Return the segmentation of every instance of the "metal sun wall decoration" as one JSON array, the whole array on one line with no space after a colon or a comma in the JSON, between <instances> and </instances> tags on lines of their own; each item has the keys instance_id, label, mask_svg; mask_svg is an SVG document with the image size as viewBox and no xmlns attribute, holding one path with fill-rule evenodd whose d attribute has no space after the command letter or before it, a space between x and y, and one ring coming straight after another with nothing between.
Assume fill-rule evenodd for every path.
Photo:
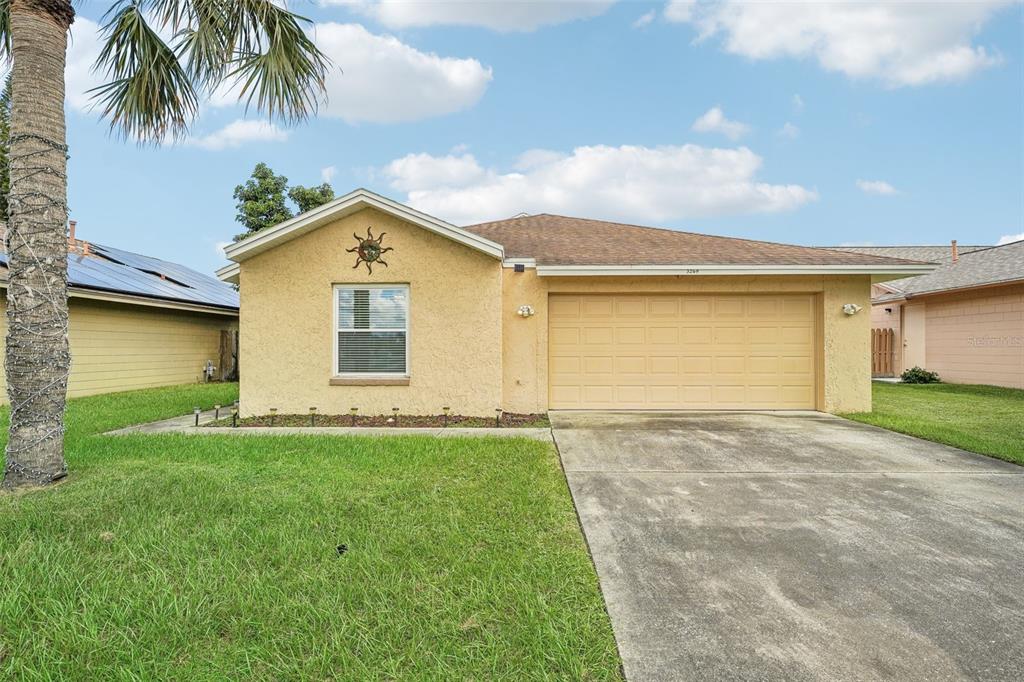
<instances>
[{"instance_id":1,"label":"metal sun wall decoration","mask_svg":"<svg viewBox=\"0 0 1024 682\"><path fill-rule=\"evenodd\" d=\"M372 263L378 263L388 268L388 264L380 257L387 252L394 249L390 247L385 248L381 246L382 241L386 233L382 232L376 239L372 234L371 227L367 227L367 236L363 238L354 233L353 236L359 244L355 247L345 251L357 254L357 259L352 269L358 268L361 263L365 263L369 273L372 274Z\"/></svg>"}]
</instances>

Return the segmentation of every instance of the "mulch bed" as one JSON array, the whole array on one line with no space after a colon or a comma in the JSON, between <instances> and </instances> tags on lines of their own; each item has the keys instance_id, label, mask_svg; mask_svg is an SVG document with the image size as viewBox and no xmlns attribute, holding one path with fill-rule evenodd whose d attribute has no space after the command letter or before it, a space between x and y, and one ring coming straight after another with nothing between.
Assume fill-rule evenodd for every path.
<instances>
[{"instance_id":1,"label":"mulch bed","mask_svg":"<svg viewBox=\"0 0 1024 682\"><path fill-rule=\"evenodd\" d=\"M326 415L316 414L314 424L318 427L387 427L410 428L469 427L497 427L495 418L449 415L446 423L444 415L407 415L401 414L396 418L390 415L364 416L357 416L354 421L351 415ZM241 418L237 422L237 427L311 427L310 415L290 414L273 416L273 425L269 415ZM547 415L542 413L534 414L502 413L500 420L500 428L548 428L550 424ZM231 427L231 417L203 424L204 427Z\"/></svg>"}]
</instances>

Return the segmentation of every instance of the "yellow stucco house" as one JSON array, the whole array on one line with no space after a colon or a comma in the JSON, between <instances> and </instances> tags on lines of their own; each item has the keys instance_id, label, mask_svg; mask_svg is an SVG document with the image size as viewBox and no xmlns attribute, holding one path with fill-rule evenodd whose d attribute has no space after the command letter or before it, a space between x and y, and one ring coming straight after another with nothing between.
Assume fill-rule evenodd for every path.
<instances>
[{"instance_id":1,"label":"yellow stucco house","mask_svg":"<svg viewBox=\"0 0 1024 682\"><path fill-rule=\"evenodd\" d=\"M913 261L549 215L533 215L459 228L368 190L360 189L226 248L229 264L217 275L240 286L241 414L303 413L312 407L325 414L384 414L396 407L406 414L439 414L446 405L456 414L535 413L555 409L813 409L834 412L870 410L870 298L872 281L925 273L935 267Z\"/></svg>"}]
</instances>

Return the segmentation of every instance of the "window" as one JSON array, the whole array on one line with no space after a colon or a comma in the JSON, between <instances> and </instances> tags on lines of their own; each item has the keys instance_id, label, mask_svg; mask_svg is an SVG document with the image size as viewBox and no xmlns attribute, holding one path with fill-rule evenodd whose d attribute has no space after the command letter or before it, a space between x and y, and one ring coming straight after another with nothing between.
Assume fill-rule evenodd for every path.
<instances>
[{"instance_id":1,"label":"window","mask_svg":"<svg viewBox=\"0 0 1024 682\"><path fill-rule=\"evenodd\" d=\"M405 375L408 371L407 358L408 342L408 287L400 285L364 286L337 285L335 291L336 331L337 335L335 375Z\"/></svg>"}]
</instances>

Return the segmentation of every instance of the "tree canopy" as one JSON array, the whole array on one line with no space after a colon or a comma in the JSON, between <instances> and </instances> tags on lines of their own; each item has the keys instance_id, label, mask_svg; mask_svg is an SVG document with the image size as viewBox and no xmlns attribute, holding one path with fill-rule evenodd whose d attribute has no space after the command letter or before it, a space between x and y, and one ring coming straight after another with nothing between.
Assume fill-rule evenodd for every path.
<instances>
[{"instance_id":1,"label":"tree canopy","mask_svg":"<svg viewBox=\"0 0 1024 682\"><path fill-rule=\"evenodd\" d=\"M327 183L311 187L295 185L289 189L287 177L275 174L266 163L260 162L255 167L249 179L243 184L236 186L233 195L236 200L236 220L244 226L246 231L235 236L235 242L291 218L294 214L286 202L286 197L292 201L301 214L334 199L335 194L332 187Z\"/></svg>"}]
</instances>

